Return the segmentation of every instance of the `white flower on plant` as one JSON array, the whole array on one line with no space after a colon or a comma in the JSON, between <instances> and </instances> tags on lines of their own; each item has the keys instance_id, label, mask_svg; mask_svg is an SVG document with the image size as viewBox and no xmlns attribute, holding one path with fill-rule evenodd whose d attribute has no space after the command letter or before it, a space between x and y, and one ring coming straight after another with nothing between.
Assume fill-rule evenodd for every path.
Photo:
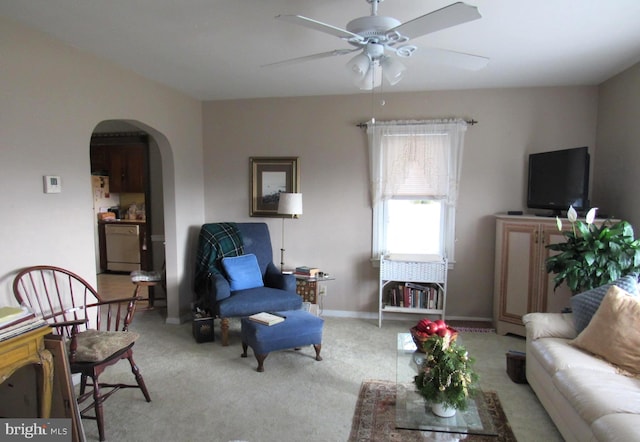
<instances>
[{"instance_id":1,"label":"white flower on plant","mask_svg":"<svg viewBox=\"0 0 640 442\"><path fill-rule=\"evenodd\" d=\"M562 231L562 223L561 219L557 216L556 217L556 224L559 231Z\"/></svg>"},{"instance_id":2,"label":"white flower on plant","mask_svg":"<svg viewBox=\"0 0 640 442\"><path fill-rule=\"evenodd\" d=\"M588 212L586 216L586 223L589 225L593 224L593 223L595 219L598 208L591 208Z\"/></svg>"},{"instance_id":3,"label":"white flower on plant","mask_svg":"<svg viewBox=\"0 0 640 442\"><path fill-rule=\"evenodd\" d=\"M578 217L576 210L574 209L572 205L568 208L567 215L568 220L572 223L576 222Z\"/></svg>"}]
</instances>

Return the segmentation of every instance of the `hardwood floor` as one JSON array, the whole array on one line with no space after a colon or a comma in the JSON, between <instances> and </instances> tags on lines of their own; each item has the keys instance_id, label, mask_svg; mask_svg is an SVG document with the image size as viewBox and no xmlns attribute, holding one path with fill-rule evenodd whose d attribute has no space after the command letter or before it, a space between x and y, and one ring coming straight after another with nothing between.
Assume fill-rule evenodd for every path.
<instances>
[{"instance_id":1,"label":"hardwood floor","mask_svg":"<svg viewBox=\"0 0 640 442\"><path fill-rule=\"evenodd\" d=\"M132 282L129 274L101 273L97 275L97 289L99 294L105 299L113 299L129 297L133 296L136 287ZM139 295L147 299L149 295L149 287L141 287ZM156 299L154 303L154 308L161 308L165 306L165 299ZM138 303L137 309L149 309L149 304L145 300ZM159 287L155 293L163 291Z\"/></svg>"}]
</instances>

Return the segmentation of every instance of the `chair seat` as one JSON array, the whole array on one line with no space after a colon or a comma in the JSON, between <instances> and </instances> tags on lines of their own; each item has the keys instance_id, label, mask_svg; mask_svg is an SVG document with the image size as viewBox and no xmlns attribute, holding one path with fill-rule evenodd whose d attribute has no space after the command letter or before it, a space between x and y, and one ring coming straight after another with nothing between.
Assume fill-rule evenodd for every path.
<instances>
[{"instance_id":1,"label":"chair seat","mask_svg":"<svg viewBox=\"0 0 640 442\"><path fill-rule=\"evenodd\" d=\"M232 296L223 300L219 304L219 313L220 317L241 317L264 311L274 311L297 310L302 307L302 298L294 292L286 292L282 290L268 287L260 287L233 292Z\"/></svg>"},{"instance_id":2,"label":"chair seat","mask_svg":"<svg viewBox=\"0 0 640 442\"><path fill-rule=\"evenodd\" d=\"M100 331L91 329L77 334L77 348L75 362L96 362L103 361L119 351L131 346L139 337L138 333L127 331ZM70 341L67 341L67 345L70 345Z\"/></svg>"}]
</instances>

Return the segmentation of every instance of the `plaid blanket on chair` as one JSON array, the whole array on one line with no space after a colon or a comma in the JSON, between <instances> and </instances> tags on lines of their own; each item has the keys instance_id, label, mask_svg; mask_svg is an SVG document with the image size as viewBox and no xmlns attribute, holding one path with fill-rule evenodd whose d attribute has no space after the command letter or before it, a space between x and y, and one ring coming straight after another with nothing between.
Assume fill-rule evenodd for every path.
<instances>
[{"instance_id":1,"label":"plaid blanket on chair","mask_svg":"<svg viewBox=\"0 0 640 442\"><path fill-rule=\"evenodd\" d=\"M194 287L197 294L202 297L206 294L208 285L211 275L220 272L220 262L223 257L234 256L238 256L244 254L243 241L240 233L235 223L223 222L225 223L214 223L204 224L201 229L199 236L199 241L196 260L195 282Z\"/></svg>"}]
</instances>

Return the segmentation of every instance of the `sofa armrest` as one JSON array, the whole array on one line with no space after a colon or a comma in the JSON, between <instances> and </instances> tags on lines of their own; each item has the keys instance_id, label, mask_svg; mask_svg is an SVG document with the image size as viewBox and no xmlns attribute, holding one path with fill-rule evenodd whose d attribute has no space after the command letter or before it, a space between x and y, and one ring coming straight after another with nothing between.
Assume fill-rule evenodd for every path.
<instances>
[{"instance_id":1,"label":"sofa armrest","mask_svg":"<svg viewBox=\"0 0 640 442\"><path fill-rule=\"evenodd\" d=\"M230 286L228 281L220 272L216 272L211 274L210 278L211 284L210 288L210 292L212 299L216 302L218 302L229 297L231 294Z\"/></svg>"},{"instance_id":2,"label":"sofa armrest","mask_svg":"<svg viewBox=\"0 0 640 442\"><path fill-rule=\"evenodd\" d=\"M206 274L203 274L196 278L194 286L194 289L202 306L209 308L213 308L216 303L230 296L230 287L229 283L223 275L216 270L212 270Z\"/></svg>"},{"instance_id":3,"label":"sofa armrest","mask_svg":"<svg viewBox=\"0 0 640 442\"><path fill-rule=\"evenodd\" d=\"M550 337L572 339L577 336L572 313L528 313L521 318L526 327L527 339L534 340L541 338Z\"/></svg>"},{"instance_id":4,"label":"sofa armrest","mask_svg":"<svg viewBox=\"0 0 640 442\"><path fill-rule=\"evenodd\" d=\"M267 287L275 288L295 293L296 291L296 285L295 276L292 274L282 274L278 268L271 261L267 267L264 278L264 282Z\"/></svg>"}]
</instances>

